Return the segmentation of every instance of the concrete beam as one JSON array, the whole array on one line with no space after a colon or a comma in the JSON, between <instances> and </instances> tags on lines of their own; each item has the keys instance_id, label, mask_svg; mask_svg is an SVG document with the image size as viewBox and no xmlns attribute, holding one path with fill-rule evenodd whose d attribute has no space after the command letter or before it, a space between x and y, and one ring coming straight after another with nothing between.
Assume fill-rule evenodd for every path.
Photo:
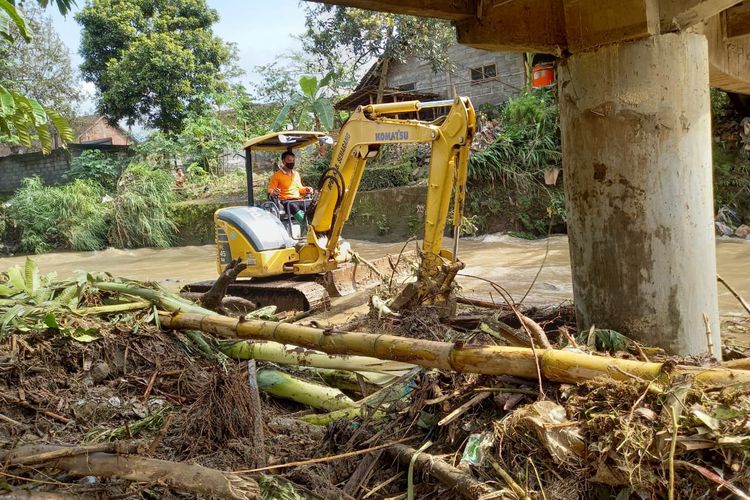
<instances>
[{"instance_id":1,"label":"concrete beam","mask_svg":"<svg viewBox=\"0 0 750 500\"><path fill-rule=\"evenodd\" d=\"M617 2L603 2L599 0L564 0L564 10L568 47L572 53L617 42L647 37L659 33L659 23L658 0L621 0Z\"/></svg>"},{"instance_id":2,"label":"concrete beam","mask_svg":"<svg viewBox=\"0 0 750 500\"><path fill-rule=\"evenodd\" d=\"M729 40L750 35L750 2L744 2L727 10L722 13L726 38Z\"/></svg>"},{"instance_id":3,"label":"concrete beam","mask_svg":"<svg viewBox=\"0 0 750 500\"><path fill-rule=\"evenodd\" d=\"M659 0L659 5L661 21L661 29L663 33L673 31L679 31L687 27L693 26L706 20L739 3L743 0Z\"/></svg>"},{"instance_id":4,"label":"concrete beam","mask_svg":"<svg viewBox=\"0 0 750 500\"><path fill-rule=\"evenodd\" d=\"M311 2L333 4L349 7L408 15L439 18L455 21L461 21L476 16L476 8L477 0L357 0L338 0L334 1L324 0L307 0Z\"/></svg>"},{"instance_id":5,"label":"concrete beam","mask_svg":"<svg viewBox=\"0 0 750 500\"><path fill-rule=\"evenodd\" d=\"M491 51L525 51L561 55L567 47L565 28L565 16L562 0L502 0L491 2L480 2L482 8L477 11L477 18L456 22L459 43Z\"/></svg>"},{"instance_id":6,"label":"concrete beam","mask_svg":"<svg viewBox=\"0 0 750 500\"><path fill-rule=\"evenodd\" d=\"M725 38L725 26L722 19L725 16L715 16L698 28L708 39L709 55L709 69L710 85L725 90L739 93L750 94L750 37L742 37L729 39Z\"/></svg>"}]
</instances>

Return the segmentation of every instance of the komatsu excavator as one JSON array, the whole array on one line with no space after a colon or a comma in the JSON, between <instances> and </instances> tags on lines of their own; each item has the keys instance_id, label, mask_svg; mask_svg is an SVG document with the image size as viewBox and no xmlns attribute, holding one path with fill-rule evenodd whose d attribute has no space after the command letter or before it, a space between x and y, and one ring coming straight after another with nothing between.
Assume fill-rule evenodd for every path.
<instances>
[{"instance_id":1,"label":"komatsu excavator","mask_svg":"<svg viewBox=\"0 0 750 500\"><path fill-rule=\"evenodd\" d=\"M454 99L428 102L410 101L359 106L341 129L332 153L331 165L322 173L315 196L308 202L306 231L295 226L296 222L278 201L272 200L254 207L252 195L252 150L281 151L304 147L326 139L322 133L289 131L270 134L250 140L245 145L248 180L248 206L221 208L214 213L218 273L234 260L242 260L248 265L227 292L251 300L261 306L275 304L282 310L313 310L327 307L330 297L344 294L354 288L350 285L371 277L372 270L353 264L349 245L342 240L342 230L350 215L367 161L377 156L383 144L431 144L423 238L417 279L397 301L401 306L408 302L439 303L446 302L452 281L462 264L455 258L465 198L468 158L475 127L475 112L467 96ZM428 109L448 109L447 113L432 121L398 118ZM453 244L451 250L441 248L452 197L453 201ZM205 292L212 285L210 281L188 284L187 291Z\"/></svg>"}]
</instances>

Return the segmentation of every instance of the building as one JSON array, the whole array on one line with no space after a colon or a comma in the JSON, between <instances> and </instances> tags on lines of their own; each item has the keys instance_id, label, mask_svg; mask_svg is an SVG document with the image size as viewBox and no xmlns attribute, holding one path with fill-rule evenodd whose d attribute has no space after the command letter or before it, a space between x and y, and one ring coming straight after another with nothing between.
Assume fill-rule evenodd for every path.
<instances>
[{"instance_id":1,"label":"building","mask_svg":"<svg viewBox=\"0 0 750 500\"><path fill-rule=\"evenodd\" d=\"M498 104L519 93L523 90L525 78L524 56L518 53L506 52L492 52L455 44L448 49L448 55L454 66L452 70L435 72L429 62L413 57L403 62L394 61L389 64L383 91L383 102L445 99L453 96L453 88L460 95L470 97L475 108L484 103ZM352 93L337 104L336 109L353 111L357 106L376 102L383 60L379 60L368 70Z\"/></svg>"},{"instance_id":2,"label":"building","mask_svg":"<svg viewBox=\"0 0 750 500\"><path fill-rule=\"evenodd\" d=\"M74 142L81 144L131 145L134 141L131 136L123 129L119 126L110 124L103 115L91 115L74 118L71 123L76 138Z\"/></svg>"}]
</instances>

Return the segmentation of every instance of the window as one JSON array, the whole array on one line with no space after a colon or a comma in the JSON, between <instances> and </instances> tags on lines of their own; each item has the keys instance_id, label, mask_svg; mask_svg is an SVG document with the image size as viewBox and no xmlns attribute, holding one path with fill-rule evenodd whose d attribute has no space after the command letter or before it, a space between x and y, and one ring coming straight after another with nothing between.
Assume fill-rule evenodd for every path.
<instances>
[{"instance_id":1,"label":"window","mask_svg":"<svg viewBox=\"0 0 750 500\"><path fill-rule=\"evenodd\" d=\"M398 86L398 89L402 91L411 91L415 90L416 86L416 82L410 82L412 83L403 84Z\"/></svg>"},{"instance_id":2,"label":"window","mask_svg":"<svg viewBox=\"0 0 750 500\"><path fill-rule=\"evenodd\" d=\"M470 69L472 81L477 81L497 77L496 64L492 64Z\"/></svg>"}]
</instances>

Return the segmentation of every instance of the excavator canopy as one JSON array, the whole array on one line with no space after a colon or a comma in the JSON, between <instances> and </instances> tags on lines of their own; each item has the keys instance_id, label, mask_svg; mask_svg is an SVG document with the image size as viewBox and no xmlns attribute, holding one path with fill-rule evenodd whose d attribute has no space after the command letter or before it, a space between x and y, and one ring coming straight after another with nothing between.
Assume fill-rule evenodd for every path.
<instances>
[{"instance_id":1,"label":"excavator canopy","mask_svg":"<svg viewBox=\"0 0 750 500\"><path fill-rule=\"evenodd\" d=\"M304 131L280 131L253 138L245 142L243 146L244 150L279 151L303 148L322 140L326 142L333 141L324 132Z\"/></svg>"},{"instance_id":2,"label":"excavator canopy","mask_svg":"<svg viewBox=\"0 0 750 500\"><path fill-rule=\"evenodd\" d=\"M323 132L309 131L280 131L267 134L250 139L243 144L243 148L245 151L245 165L247 180L247 186L248 206L254 206L253 187L252 151L282 151L303 148L321 141L329 144L333 144L333 139Z\"/></svg>"}]
</instances>

